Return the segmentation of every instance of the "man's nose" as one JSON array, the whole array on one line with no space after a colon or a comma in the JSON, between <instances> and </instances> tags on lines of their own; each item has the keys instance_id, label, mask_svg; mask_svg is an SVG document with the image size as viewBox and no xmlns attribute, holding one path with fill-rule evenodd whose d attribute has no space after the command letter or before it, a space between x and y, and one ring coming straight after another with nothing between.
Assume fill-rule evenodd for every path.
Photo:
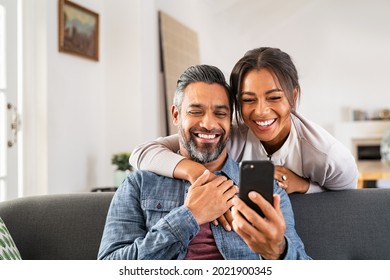
<instances>
[{"instance_id":1,"label":"man's nose","mask_svg":"<svg viewBox=\"0 0 390 280\"><path fill-rule=\"evenodd\" d=\"M210 130L214 129L217 125L217 121L215 116L214 115L214 114L209 113L204 115L201 122L201 126L209 130Z\"/></svg>"}]
</instances>

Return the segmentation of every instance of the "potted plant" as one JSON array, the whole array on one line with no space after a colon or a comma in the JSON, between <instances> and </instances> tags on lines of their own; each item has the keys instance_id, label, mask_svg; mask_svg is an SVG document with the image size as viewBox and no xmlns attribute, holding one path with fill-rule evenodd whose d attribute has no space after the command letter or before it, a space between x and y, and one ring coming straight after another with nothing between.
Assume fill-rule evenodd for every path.
<instances>
[{"instance_id":1,"label":"potted plant","mask_svg":"<svg viewBox=\"0 0 390 280\"><path fill-rule=\"evenodd\" d=\"M119 152L121 153L116 153L112 155L111 163L116 166L116 169L114 173L114 186L117 187L120 185L127 176L133 169L133 168L129 162L129 158L131 154L132 153L126 152Z\"/></svg>"}]
</instances>

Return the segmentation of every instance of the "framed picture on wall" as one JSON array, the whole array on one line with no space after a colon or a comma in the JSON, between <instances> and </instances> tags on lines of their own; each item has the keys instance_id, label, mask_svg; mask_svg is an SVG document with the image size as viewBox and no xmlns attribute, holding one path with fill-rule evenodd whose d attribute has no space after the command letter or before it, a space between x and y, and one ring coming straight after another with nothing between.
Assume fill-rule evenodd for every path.
<instances>
[{"instance_id":1,"label":"framed picture on wall","mask_svg":"<svg viewBox=\"0 0 390 280\"><path fill-rule=\"evenodd\" d=\"M92 11L68 0L59 0L59 45L59 51L80 56L97 61L99 60L99 15Z\"/></svg>"}]
</instances>

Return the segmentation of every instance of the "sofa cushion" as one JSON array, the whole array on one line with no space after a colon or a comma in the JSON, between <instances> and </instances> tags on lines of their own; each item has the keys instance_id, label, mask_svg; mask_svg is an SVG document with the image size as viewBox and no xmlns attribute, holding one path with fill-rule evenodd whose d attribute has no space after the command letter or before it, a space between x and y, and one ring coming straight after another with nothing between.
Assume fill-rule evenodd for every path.
<instances>
[{"instance_id":1,"label":"sofa cushion","mask_svg":"<svg viewBox=\"0 0 390 280\"><path fill-rule=\"evenodd\" d=\"M390 189L363 189L307 194L291 194L290 197L294 211L297 231L304 243L308 255L318 260L346 259L385 260L390 260ZM108 208L114 192L94 192L81 194L47 195L21 198L0 203L0 216L4 221L16 244L21 256L25 260L33 259L56 260L69 259L73 260L82 259L91 260L96 259L103 231Z\"/></svg>"},{"instance_id":2,"label":"sofa cushion","mask_svg":"<svg viewBox=\"0 0 390 280\"><path fill-rule=\"evenodd\" d=\"M20 260L21 258L19 251L16 246L13 239L6 226L4 222L0 216L0 260Z\"/></svg>"},{"instance_id":3,"label":"sofa cushion","mask_svg":"<svg viewBox=\"0 0 390 280\"><path fill-rule=\"evenodd\" d=\"M95 193L62 194L35 196L28 196L7 201L0 203L0 215L3 219L12 235L14 240L17 245L23 260L32 260L36 259L45 260L77 260L81 259L92 260L96 260L107 213L113 194L107 192Z\"/></svg>"}]
</instances>

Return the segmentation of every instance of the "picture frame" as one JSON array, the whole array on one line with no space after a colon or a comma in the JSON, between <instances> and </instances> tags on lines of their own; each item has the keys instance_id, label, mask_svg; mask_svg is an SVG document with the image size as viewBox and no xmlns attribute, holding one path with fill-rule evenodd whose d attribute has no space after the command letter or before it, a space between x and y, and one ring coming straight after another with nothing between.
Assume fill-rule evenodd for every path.
<instances>
[{"instance_id":1,"label":"picture frame","mask_svg":"<svg viewBox=\"0 0 390 280\"><path fill-rule=\"evenodd\" d=\"M62 52L80 56L89 59L97 61L99 60L99 14L68 0L59 0L58 16L59 22L59 51Z\"/></svg>"}]
</instances>

